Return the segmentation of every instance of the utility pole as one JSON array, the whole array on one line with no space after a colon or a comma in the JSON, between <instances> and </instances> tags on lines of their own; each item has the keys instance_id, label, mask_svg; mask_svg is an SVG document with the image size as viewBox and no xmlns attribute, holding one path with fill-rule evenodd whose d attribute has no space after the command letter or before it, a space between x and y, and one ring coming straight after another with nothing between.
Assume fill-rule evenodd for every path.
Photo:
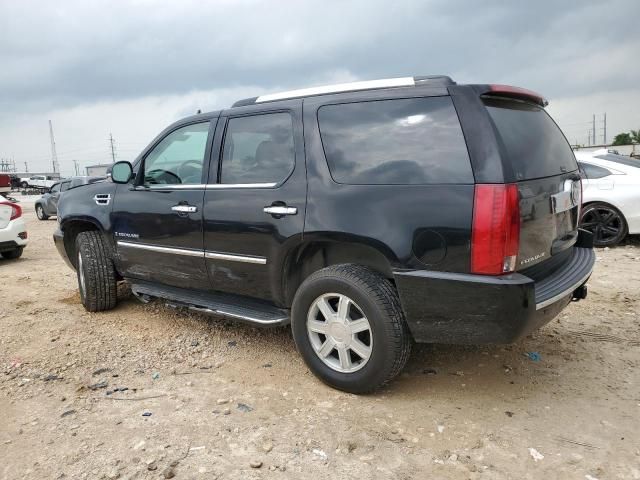
<instances>
[{"instance_id":1,"label":"utility pole","mask_svg":"<svg viewBox=\"0 0 640 480\"><path fill-rule=\"evenodd\" d=\"M78 160L73 160L75 171L75 175L78 176L79 176L79 165Z\"/></svg>"},{"instance_id":2,"label":"utility pole","mask_svg":"<svg viewBox=\"0 0 640 480\"><path fill-rule=\"evenodd\" d=\"M111 154L112 158L112 162L115 163L115 151L113 135L110 132L110 136L109 138L110 142Z\"/></svg>"},{"instance_id":3,"label":"utility pole","mask_svg":"<svg viewBox=\"0 0 640 480\"><path fill-rule=\"evenodd\" d=\"M595 118L596 118L595 114L593 114L593 123L592 130L593 144L595 147L596 143L596 122Z\"/></svg>"},{"instance_id":4,"label":"utility pole","mask_svg":"<svg viewBox=\"0 0 640 480\"><path fill-rule=\"evenodd\" d=\"M603 132L604 144L606 147L607 143L607 115L605 111L604 115L603 126Z\"/></svg>"},{"instance_id":5,"label":"utility pole","mask_svg":"<svg viewBox=\"0 0 640 480\"><path fill-rule=\"evenodd\" d=\"M53 131L52 124L51 120L49 120L50 135L51 147L52 165L53 169L53 173L55 173L59 172L59 166L57 157L56 148Z\"/></svg>"},{"instance_id":6,"label":"utility pole","mask_svg":"<svg viewBox=\"0 0 640 480\"><path fill-rule=\"evenodd\" d=\"M590 148L591 144L591 129L590 131L589 129L587 138L588 142L588 145Z\"/></svg>"},{"instance_id":7,"label":"utility pole","mask_svg":"<svg viewBox=\"0 0 640 480\"><path fill-rule=\"evenodd\" d=\"M26 160L24 163L25 168L25 172L27 173L29 172L28 168L28 164Z\"/></svg>"}]
</instances>

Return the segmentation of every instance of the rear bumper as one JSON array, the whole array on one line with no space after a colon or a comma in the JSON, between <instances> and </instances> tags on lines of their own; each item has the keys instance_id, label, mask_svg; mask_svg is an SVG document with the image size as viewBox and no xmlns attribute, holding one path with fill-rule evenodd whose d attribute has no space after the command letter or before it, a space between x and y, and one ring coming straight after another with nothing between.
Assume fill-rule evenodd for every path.
<instances>
[{"instance_id":1,"label":"rear bumper","mask_svg":"<svg viewBox=\"0 0 640 480\"><path fill-rule=\"evenodd\" d=\"M18 248L24 247L28 244L28 239L26 227L22 217L19 217L10 221L4 228L0 228L0 252L4 252L14 250Z\"/></svg>"},{"instance_id":2,"label":"rear bumper","mask_svg":"<svg viewBox=\"0 0 640 480\"><path fill-rule=\"evenodd\" d=\"M416 342L464 344L510 343L551 321L572 299L575 291L585 284L592 272L595 261L595 254L591 248L574 247L572 254L565 264L549 276L538 282L524 275L516 273L498 277L444 272L419 271L399 272L394 273L404 312L410 329Z\"/></svg>"},{"instance_id":3,"label":"rear bumper","mask_svg":"<svg viewBox=\"0 0 640 480\"><path fill-rule=\"evenodd\" d=\"M59 228L54 231L53 237L54 243L60 255L64 260L67 265L72 269L75 270L75 267L70 260L67 253L64 243L64 233Z\"/></svg>"}]
</instances>

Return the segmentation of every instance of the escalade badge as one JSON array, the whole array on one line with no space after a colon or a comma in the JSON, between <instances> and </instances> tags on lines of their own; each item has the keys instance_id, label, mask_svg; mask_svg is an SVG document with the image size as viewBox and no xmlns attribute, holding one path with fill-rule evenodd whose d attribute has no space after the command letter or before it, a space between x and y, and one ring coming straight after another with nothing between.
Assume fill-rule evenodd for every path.
<instances>
[{"instance_id":1,"label":"escalade badge","mask_svg":"<svg viewBox=\"0 0 640 480\"><path fill-rule=\"evenodd\" d=\"M545 252L543 252L541 253L529 258L521 260L520 263L521 265L525 265L542 258L545 256Z\"/></svg>"}]
</instances>

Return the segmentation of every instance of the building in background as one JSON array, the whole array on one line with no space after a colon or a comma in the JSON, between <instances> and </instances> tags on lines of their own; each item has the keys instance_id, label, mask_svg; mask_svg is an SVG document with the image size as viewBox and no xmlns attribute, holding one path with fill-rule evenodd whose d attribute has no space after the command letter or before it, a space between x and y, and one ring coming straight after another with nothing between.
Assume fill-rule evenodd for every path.
<instances>
[{"instance_id":1,"label":"building in background","mask_svg":"<svg viewBox=\"0 0 640 480\"><path fill-rule=\"evenodd\" d=\"M87 166L85 167L87 176L107 176L107 169L114 165L111 163L106 164L102 164Z\"/></svg>"}]
</instances>

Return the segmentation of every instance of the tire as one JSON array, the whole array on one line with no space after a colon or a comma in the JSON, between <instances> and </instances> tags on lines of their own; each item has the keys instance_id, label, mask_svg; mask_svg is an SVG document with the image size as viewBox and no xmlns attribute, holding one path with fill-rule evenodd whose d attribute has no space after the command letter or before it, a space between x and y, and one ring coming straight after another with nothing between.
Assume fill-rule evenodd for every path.
<instances>
[{"instance_id":1,"label":"tire","mask_svg":"<svg viewBox=\"0 0 640 480\"><path fill-rule=\"evenodd\" d=\"M47 220L48 220L49 216L44 212L44 207L40 204L36 204L36 206L35 206L37 218L42 221Z\"/></svg>"},{"instance_id":2,"label":"tire","mask_svg":"<svg viewBox=\"0 0 640 480\"><path fill-rule=\"evenodd\" d=\"M115 307L117 299L117 287L115 271L108 249L101 233L97 231L86 231L79 234L76 239L77 262L76 267L79 289L82 303L87 311L94 312L108 310Z\"/></svg>"},{"instance_id":3,"label":"tire","mask_svg":"<svg viewBox=\"0 0 640 480\"><path fill-rule=\"evenodd\" d=\"M586 205L583 209L580 220L580 226L594 234L594 245L598 247L608 247L616 245L622 241L626 236L628 232L628 228L627 223L622 213L613 206L603 202L595 202Z\"/></svg>"},{"instance_id":4,"label":"tire","mask_svg":"<svg viewBox=\"0 0 640 480\"><path fill-rule=\"evenodd\" d=\"M23 182L20 183L20 187L23 189L25 189L29 187L28 183L23 181Z\"/></svg>"},{"instance_id":5,"label":"tire","mask_svg":"<svg viewBox=\"0 0 640 480\"><path fill-rule=\"evenodd\" d=\"M10 251L6 251L1 253L2 257L6 259L17 259L21 257L23 253L24 247L20 247Z\"/></svg>"},{"instance_id":6,"label":"tire","mask_svg":"<svg viewBox=\"0 0 640 480\"><path fill-rule=\"evenodd\" d=\"M396 290L390 281L371 269L356 264L342 264L328 267L311 274L302 284L294 297L292 308L292 331L296 346L310 370L323 382L335 388L352 393L361 394L376 390L391 380L402 370L410 354L411 338ZM340 306L345 297L346 320L340 323ZM363 318L369 325L369 331L351 333L364 327ZM328 304L332 309L326 316L321 306L326 309ZM333 342L335 346L327 355ZM365 352L362 356L355 350ZM366 352L371 352L365 361ZM339 325L334 329L334 322ZM327 333L316 333L323 330Z\"/></svg>"}]
</instances>

